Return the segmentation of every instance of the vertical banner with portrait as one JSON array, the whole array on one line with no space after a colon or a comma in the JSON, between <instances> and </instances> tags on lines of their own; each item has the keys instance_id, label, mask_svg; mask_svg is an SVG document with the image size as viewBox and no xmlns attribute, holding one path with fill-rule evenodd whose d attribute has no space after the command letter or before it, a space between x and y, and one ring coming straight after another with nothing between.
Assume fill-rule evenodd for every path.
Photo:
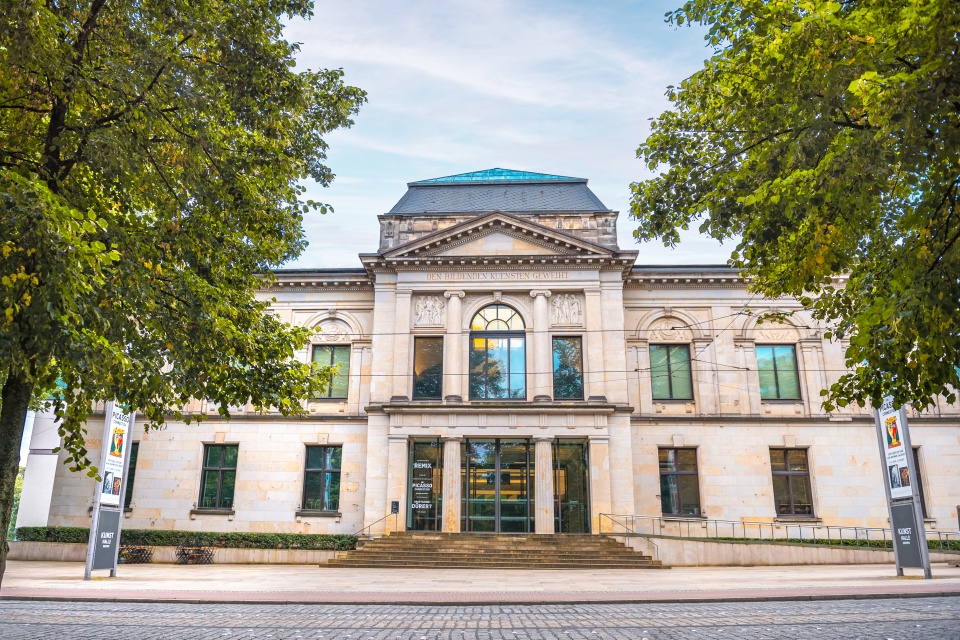
<instances>
[{"instance_id":1,"label":"vertical banner with portrait","mask_svg":"<svg viewBox=\"0 0 960 640\"><path fill-rule=\"evenodd\" d=\"M131 434L131 415L123 412L120 408L114 405L112 413L109 417L104 434L105 455L103 456L102 483L100 501L103 506L119 507L124 473L124 461Z\"/></svg>"},{"instance_id":2,"label":"vertical banner with portrait","mask_svg":"<svg viewBox=\"0 0 960 640\"><path fill-rule=\"evenodd\" d=\"M908 453L905 442L904 431L906 427L903 423L900 411L893 408L893 401L892 397L886 397L879 411L879 417L882 436L881 442L883 446L885 455L884 460L885 471L888 475L891 499L908 498L913 495L913 490L908 461Z\"/></svg>"}]
</instances>

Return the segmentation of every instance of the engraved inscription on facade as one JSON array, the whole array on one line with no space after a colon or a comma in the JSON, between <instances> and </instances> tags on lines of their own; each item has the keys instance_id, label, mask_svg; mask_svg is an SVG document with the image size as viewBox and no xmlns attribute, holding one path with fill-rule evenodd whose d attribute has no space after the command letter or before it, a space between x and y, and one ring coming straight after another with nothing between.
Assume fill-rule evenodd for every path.
<instances>
[{"instance_id":1,"label":"engraved inscription on facade","mask_svg":"<svg viewBox=\"0 0 960 640\"><path fill-rule=\"evenodd\" d=\"M556 294L551 302L552 306L552 323L555 325L582 325L583 315L582 305L577 296L573 294Z\"/></svg>"},{"instance_id":2,"label":"engraved inscription on facade","mask_svg":"<svg viewBox=\"0 0 960 640\"><path fill-rule=\"evenodd\" d=\"M541 280L560 280L569 279L569 272L563 271L545 271L511 272L506 271L502 272L453 272L427 273L425 278L429 281L518 281Z\"/></svg>"},{"instance_id":3,"label":"engraved inscription on facade","mask_svg":"<svg viewBox=\"0 0 960 640\"><path fill-rule=\"evenodd\" d=\"M437 296L418 296L415 306L415 326L443 326L443 312L445 304L441 297Z\"/></svg>"}]
</instances>

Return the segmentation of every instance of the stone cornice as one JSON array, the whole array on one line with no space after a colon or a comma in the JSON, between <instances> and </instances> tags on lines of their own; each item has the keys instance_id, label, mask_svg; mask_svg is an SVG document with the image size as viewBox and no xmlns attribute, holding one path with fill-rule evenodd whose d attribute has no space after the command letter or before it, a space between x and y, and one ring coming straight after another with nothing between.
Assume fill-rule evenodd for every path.
<instances>
[{"instance_id":1,"label":"stone cornice","mask_svg":"<svg viewBox=\"0 0 960 640\"><path fill-rule=\"evenodd\" d=\"M572 402L516 402L496 402L452 403L433 403L391 402L390 403L374 404L364 408L367 413L406 414L412 413L419 414L425 413L440 414L475 414L479 413L498 414L584 414L588 415L622 413L632 413L634 408L625 405L606 403Z\"/></svg>"}]
</instances>

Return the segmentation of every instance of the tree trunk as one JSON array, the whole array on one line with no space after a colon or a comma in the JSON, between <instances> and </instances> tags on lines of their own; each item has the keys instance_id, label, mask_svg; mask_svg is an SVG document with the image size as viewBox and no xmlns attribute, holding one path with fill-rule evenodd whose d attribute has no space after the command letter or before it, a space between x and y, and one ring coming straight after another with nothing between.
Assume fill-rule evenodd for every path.
<instances>
[{"instance_id":1,"label":"tree trunk","mask_svg":"<svg viewBox=\"0 0 960 640\"><path fill-rule=\"evenodd\" d=\"M15 486L19 465L19 454L25 420L28 410L34 384L26 379L11 373L4 383L0 397L0 463L0 585L5 571L8 551L7 532L9 527L14 499Z\"/></svg>"}]
</instances>

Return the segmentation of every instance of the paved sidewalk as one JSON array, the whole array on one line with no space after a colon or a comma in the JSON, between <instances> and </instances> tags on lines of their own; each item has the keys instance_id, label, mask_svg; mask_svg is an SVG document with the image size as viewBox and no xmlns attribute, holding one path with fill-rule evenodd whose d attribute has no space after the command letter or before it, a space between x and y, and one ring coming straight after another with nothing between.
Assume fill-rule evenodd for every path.
<instances>
[{"instance_id":1,"label":"paved sidewalk","mask_svg":"<svg viewBox=\"0 0 960 640\"><path fill-rule=\"evenodd\" d=\"M117 578L106 577L106 572L96 572L93 580L84 583L82 563L9 561L0 594L0 599L82 600L155 602L292 603L358 604L363 603L406 604L506 604L750 601L960 595L960 568L938 564L933 567L934 579L927 582L919 571L909 569L906 577L898 578L892 565L878 565L674 568L669 570L506 570L321 568L314 565L225 565L183 566L166 564L120 565Z\"/></svg>"}]
</instances>

